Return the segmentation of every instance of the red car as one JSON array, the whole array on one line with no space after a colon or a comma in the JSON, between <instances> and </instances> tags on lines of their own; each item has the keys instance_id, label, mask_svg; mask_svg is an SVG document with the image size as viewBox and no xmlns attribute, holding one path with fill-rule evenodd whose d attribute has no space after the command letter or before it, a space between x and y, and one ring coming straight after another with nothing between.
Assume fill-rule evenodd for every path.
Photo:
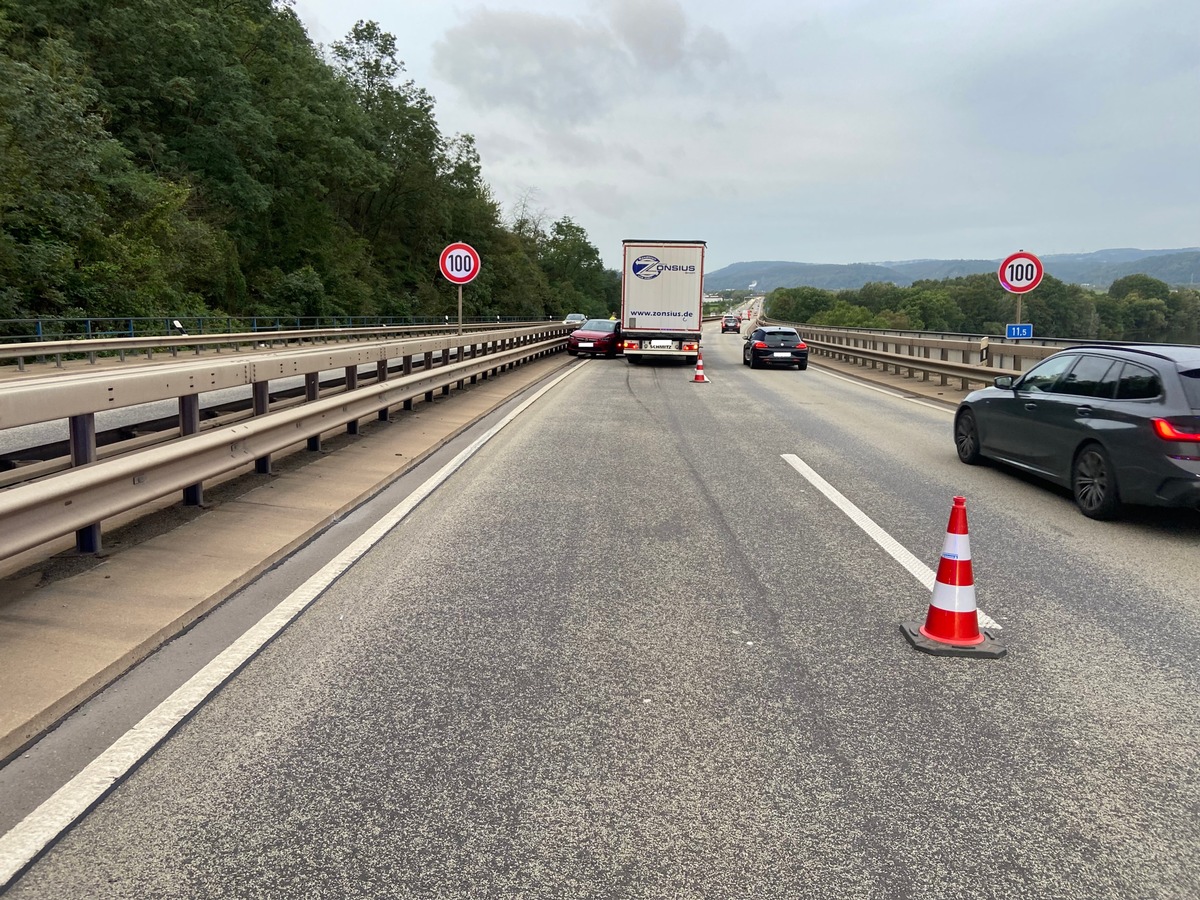
<instances>
[{"instance_id":1,"label":"red car","mask_svg":"<svg viewBox=\"0 0 1200 900\"><path fill-rule=\"evenodd\" d=\"M590 319L568 335L567 351L569 355L587 354L592 355L603 355L613 359L620 351L620 333L619 324L616 320Z\"/></svg>"}]
</instances>

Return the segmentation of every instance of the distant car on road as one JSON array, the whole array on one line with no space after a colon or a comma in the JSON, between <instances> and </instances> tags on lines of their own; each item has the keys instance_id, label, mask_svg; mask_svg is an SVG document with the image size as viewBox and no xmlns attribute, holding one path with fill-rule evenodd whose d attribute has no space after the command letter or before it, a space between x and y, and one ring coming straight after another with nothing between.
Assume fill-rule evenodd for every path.
<instances>
[{"instance_id":1,"label":"distant car on road","mask_svg":"<svg viewBox=\"0 0 1200 900\"><path fill-rule=\"evenodd\" d=\"M808 347L795 329L782 326L763 326L756 329L746 337L743 349L743 364L756 368L767 366L795 366L800 370L806 370L808 363Z\"/></svg>"},{"instance_id":2,"label":"distant car on road","mask_svg":"<svg viewBox=\"0 0 1200 900\"><path fill-rule=\"evenodd\" d=\"M620 331L618 322L610 319L590 319L568 336L567 351L569 355L604 355L610 358L616 357L620 349Z\"/></svg>"},{"instance_id":3,"label":"distant car on road","mask_svg":"<svg viewBox=\"0 0 1200 900\"><path fill-rule=\"evenodd\" d=\"M587 316L581 313L572 313L565 318L563 324L569 326L579 327L587 321Z\"/></svg>"},{"instance_id":4,"label":"distant car on road","mask_svg":"<svg viewBox=\"0 0 1200 900\"><path fill-rule=\"evenodd\" d=\"M972 392L959 404L954 421L954 440L960 461L972 465L986 458L1008 464L1070 489L1081 512L1092 519L1110 519L1119 515L1121 504L1200 507L1200 346L1076 346L1054 354L1023 375L997 377L992 387Z\"/></svg>"},{"instance_id":5,"label":"distant car on road","mask_svg":"<svg viewBox=\"0 0 1200 900\"><path fill-rule=\"evenodd\" d=\"M737 315L724 315L721 321L721 334L732 331L736 333L740 330L741 320Z\"/></svg>"}]
</instances>

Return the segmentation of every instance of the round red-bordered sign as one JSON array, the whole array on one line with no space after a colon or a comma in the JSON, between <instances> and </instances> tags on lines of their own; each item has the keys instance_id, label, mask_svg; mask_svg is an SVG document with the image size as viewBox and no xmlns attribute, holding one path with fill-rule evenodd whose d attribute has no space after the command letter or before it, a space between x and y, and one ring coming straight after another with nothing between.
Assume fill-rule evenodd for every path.
<instances>
[{"instance_id":1,"label":"round red-bordered sign","mask_svg":"<svg viewBox=\"0 0 1200 900\"><path fill-rule=\"evenodd\" d=\"M999 282L1007 292L1019 294L1030 292L1038 286L1044 275L1043 264L1036 255L1023 251L1019 251L1008 256L1001 264L998 271Z\"/></svg>"},{"instance_id":2,"label":"round red-bordered sign","mask_svg":"<svg viewBox=\"0 0 1200 900\"><path fill-rule=\"evenodd\" d=\"M439 263L442 275L452 283L460 285L468 283L477 276L481 266L480 256L476 250L466 243L457 242L447 246L441 253Z\"/></svg>"}]
</instances>

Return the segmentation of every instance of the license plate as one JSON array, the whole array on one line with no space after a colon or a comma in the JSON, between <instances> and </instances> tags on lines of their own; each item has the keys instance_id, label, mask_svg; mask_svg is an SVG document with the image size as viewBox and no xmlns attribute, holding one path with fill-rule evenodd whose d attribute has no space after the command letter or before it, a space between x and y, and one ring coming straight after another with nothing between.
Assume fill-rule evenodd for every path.
<instances>
[{"instance_id":1,"label":"license plate","mask_svg":"<svg viewBox=\"0 0 1200 900\"><path fill-rule=\"evenodd\" d=\"M773 357L791 357L792 353L789 351L777 351L773 353Z\"/></svg>"},{"instance_id":2,"label":"license plate","mask_svg":"<svg viewBox=\"0 0 1200 900\"><path fill-rule=\"evenodd\" d=\"M589 348L594 347L594 342L582 342L577 343L580 348Z\"/></svg>"},{"instance_id":3,"label":"license plate","mask_svg":"<svg viewBox=\"0 0 1200 900\"><path fill-rule=\"evenodd\" d=\"M675 345L673 341L667 340L650 340L650 347L653 349L673 349Z\"/></svg>"}]
</instances>

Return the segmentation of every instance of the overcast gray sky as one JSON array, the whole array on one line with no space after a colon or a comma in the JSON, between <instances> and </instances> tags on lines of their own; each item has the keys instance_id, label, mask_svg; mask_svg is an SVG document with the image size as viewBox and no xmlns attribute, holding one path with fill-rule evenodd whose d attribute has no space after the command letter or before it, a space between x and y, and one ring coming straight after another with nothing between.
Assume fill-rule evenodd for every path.
<instances>
[{"instance_id":1,"label":"overcast gray sky","mask_svg":"<svg viewBox=\"0 0 1200 900\"><path fill-rule=\"evenodd\" d=\"M618 268L623 237L708 240L708 269L748 260L848 263L925 258L998 258L1020 248L1045 254L1117 247L1168 248L1200 246L1200 0L601 0L436 0L296 0L295 7L314 41L326 45L344 36L358 19L372 19L396 36L406 75L433 95L442 132L475 134L486 180L508 215L523 195L552 220L568 215L584 228L610 267Z\"/></svg>"}]
</instances>

